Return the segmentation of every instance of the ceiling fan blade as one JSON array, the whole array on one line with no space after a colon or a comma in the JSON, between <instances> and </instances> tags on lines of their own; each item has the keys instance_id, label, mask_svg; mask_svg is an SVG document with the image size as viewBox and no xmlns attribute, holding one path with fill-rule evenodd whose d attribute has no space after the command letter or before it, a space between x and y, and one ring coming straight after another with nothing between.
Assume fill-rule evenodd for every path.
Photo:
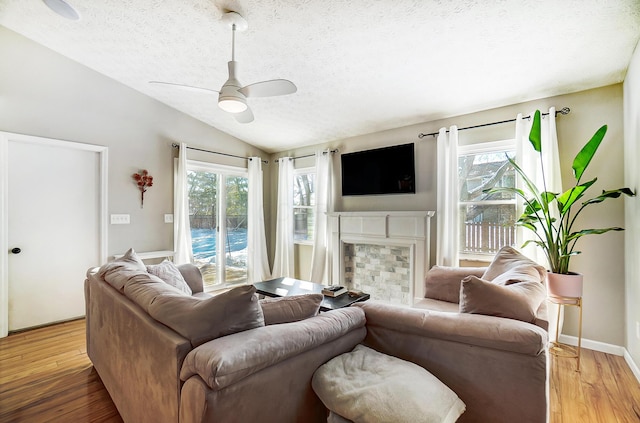
<instances>
[{"instance_id":1,"label":"ceiling fan blade","mask_svg":"<svg viewBox=\"0 0 640 423\"><path fill-rule=\"evenodd\" d=\"M181 89L197 92L216 93L218 95L219 91L206 88L191 86L189 85L157 81L149 81L149 84L169 86Z\"/></svg>"},{"instance_id":2,"label":"ceiling fan blade","mask_svg":"<svg viewBox=\"0 0 640 423\"><path fill-rule=\"evenodd\" d=\"M248 107L245 111L238 113L236 113L233 115L238 123L249 123L253 121L254 120L254 116L250 108Z\"/></svg>"},{"instance_id":3,"label":"ceiling fan blade","mask_svg":"<svg viewBox=\"0 0 640 423\"><path fill-rule=\"evenodd\" d=\"M263 81L248 85L238 90L247 97L264 97L285 95L294 93L298 90L295 84L290 81L282 79Z\"/></svg>"}]
</instances>

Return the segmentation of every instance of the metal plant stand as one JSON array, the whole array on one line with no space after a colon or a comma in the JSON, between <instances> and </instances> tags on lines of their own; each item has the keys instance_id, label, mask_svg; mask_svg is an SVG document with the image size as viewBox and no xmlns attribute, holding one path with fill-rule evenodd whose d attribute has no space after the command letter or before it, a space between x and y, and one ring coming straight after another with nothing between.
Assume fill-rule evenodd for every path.
<instances>
[{"instance_id":1,"label":"metal plant stand","mask_svg":"<svg viewBox=\"0 0 640 423\"><path fill-rule=\"evenodd\" d=\"M582 304L582 297L549 296L548 300L553 303L558 305L558 313L556 323L556 331L555 340L550 342L549 351L556 356L560 357L573 358L577 358L577 366L576 371L580 371L580 358L581 348L582 326L582 313L583 309ZM560 330L559 329L561 308L565 306L573 306L578 308L579 312L579 322L577 347L571 346L566 344L560 343L558 339Z\"/></svg>"}]
</instances>

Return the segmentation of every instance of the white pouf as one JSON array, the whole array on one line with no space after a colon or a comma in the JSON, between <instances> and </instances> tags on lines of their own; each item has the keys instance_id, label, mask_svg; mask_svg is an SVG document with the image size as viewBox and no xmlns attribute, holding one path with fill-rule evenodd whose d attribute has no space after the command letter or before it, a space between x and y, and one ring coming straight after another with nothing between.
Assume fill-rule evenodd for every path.
<instances>
[{"instance_id":1,"label":"white pouf","mask_svg":"<svg viewBox=\"0 0 640 423\"><path fill-rule=\"evenodd\" d=\"M465 410L465 405L455 393L434 376L423 368L413 363L380 353L363 345L358 345L350 352L339 355L317 369L312 380L313 389L328 409L332 411L330 421L340 421L339 417L357 423L408 422L443 423L454 423Z\"/></svg>"}]
</instances>

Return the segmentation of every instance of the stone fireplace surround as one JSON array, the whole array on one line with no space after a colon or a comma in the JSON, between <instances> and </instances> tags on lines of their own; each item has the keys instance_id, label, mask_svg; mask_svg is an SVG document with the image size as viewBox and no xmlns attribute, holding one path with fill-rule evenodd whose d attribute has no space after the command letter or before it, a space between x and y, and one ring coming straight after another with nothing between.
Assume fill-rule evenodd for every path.
<instances>
[{"instance_id":1,"label":"stone fireplace surround","mask_svg":"<svg viewBox=\"0 0 640 423\"><path fill-rule=\"evenodd\" d=\"M412 306L416 299L424 298L424 277L430 265L430 218L434 216L435 211L402 211L386 212L336 212L328 214L328 222L331 234L330 245L333 252L331 284L344 285L351 289L358 289L371 294L371 299Z\"/></svg>"}]
</instances>

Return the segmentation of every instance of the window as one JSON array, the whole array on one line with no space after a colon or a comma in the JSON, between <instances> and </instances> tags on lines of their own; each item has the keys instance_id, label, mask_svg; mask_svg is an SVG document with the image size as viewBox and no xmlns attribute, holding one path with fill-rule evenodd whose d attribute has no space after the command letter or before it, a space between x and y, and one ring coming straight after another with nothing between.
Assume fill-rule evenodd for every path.
<instances>
[{"instance_id":1,"label":"window","mask_svg":"<svg viewBox=\"0 0 640 423\"><path fill-rule=\"evenodd\" d=\"M485 143L460 147L458 156L460 195L459 201L460 209L460 253L463 258L480 258L485 255L492 255L503 246L515 244L516 199L513 194L502 193L489 195L482 191L495 187L514 187L516 178L514 170L506 157L515 158L515 145L514 140Z\"/></svg>"},{"instance_id":2,"label":"window","mask_svg":"<svg viewBox=\"0 0 640 423\"><path fill-rule=\"evenodd\" d=\"M309 243L313 241L315 195L314 185L315 181L315 168L305 168L294 170L294 180L293 189L294 195L293 204L294 226L294 242L299 243Z\"/></svg>"},{"instance_id":3,"label":"window","mask_svg":"<svg viewBox=\"0 0 640 423\"><path fill-rule=\"evenodd\" d=\"M187 175L188 180L189 214L194 262L202 272L206 290L220 289L247 282L247 215L248 193L248 177L246 169L189 161Z\"/></svg>"}]
</instances>

